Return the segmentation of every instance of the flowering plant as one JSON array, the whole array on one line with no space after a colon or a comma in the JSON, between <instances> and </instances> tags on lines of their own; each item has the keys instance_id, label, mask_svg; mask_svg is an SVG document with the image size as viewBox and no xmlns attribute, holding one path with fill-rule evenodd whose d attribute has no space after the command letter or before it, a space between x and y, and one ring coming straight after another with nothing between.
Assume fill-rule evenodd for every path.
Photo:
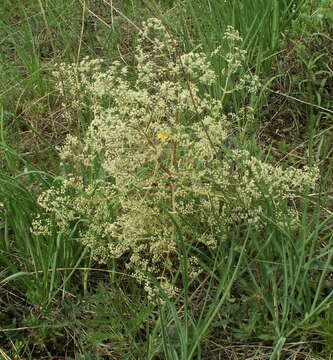
<instances>
[{"instance_id":1,"label":"flowering plant","mask_svg":"<svg viewBox=\"0 0 333 360\"><path fill-rule=\"evenodd\" d=\"M97 260L106 262L108 258L127 257L126 267L145 288L152 299L159 291L150 283L149 274L156 275L162 289L172 296L178 292L173 280L181 255L177 240L175 224L181 224L183 240L195 247L200 243L209 248L215 248L232 226L244 220L259 228L265 225L265 203L268 197L275 206L277 217L281 223L287 222L291 215L297 215L296 209L290 208L286 214L282 201L292 199L306 186L314 187L318 176L316 169L284 169L261 162L246 151L225 148L232 133L232 124L223 110L224 93L245 89L255 91L259 79L249 74L239 79L233 91L225 86L222 99L214 99L206 89L216 81L216 75L212 69L208 57L201 52L181 53L179 44L157 19L151 19L143 24L136 51L135 79L129 76L130 68L117 62L106 68L101 61L85 59L78 67L66 64L58 71L67 79L65 83L74 107L85 106L76 94L84 92L94 113L94 118L84 138L69 136L60 151L65 175L52 187L40 195L39 203L44 213L34 220L33 231L36 235L51 235L52 223L62 233L72 233L75 224L77 238L89 247ZM225 54L227 79L241 67L245 52L235 45L242 40L235 30L228 28L224 39L232 44L233 52ZM199 260L191 255L188 262L190 276L194 276L200 272ZM251 116L250 109L242 109L242 116ZM218 48L211 56L219 55Z\"/></svg>"}]
</instances>

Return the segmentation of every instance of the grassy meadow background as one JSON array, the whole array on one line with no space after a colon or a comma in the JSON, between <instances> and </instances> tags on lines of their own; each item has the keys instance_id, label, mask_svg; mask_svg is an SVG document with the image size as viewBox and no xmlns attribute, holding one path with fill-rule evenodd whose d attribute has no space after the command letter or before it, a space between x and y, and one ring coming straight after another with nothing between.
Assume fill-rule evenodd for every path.
<instances>
[{"instance_id":1,"label":"grassy meadow background","mask_svg":"<svg viewBox=\"0 0 333 360\"><path fill-rule=\"evenodd\" d=\"M0 5L0 339L0 359L204 359L333 359L333 114L333 4L331 0L1 0ZM200 46L207 55L221 42L224 52L222 37L227 26L231 25L240 32L247 54L243 71L258 75L262 86L257 94L236 93L226 97L226 112L236 112L245 105L254 108L255 121L235 123L234 143L264 161L275 165L301 167L317 164L320 170L320 185L315 193L303 192L296 205L300 214L299 228L279 229L271 212L271 224L261 231L242 225L233 229L215 252L200 248L203 272L195 286L187 277L181 263L178 272L182 282L181 293L176 301L167 298L156 306L149 302L143 289L134 281L120 271L122 264L112 261L102 265L93 260L88 250L72 236L65 239L59 234L44 240L31 234L32 219L40 212L37 202L38 195L50 187L62 173L58 151L68 133L83 137L94 115L87 109L78 110L70 121L64 116L62 104L67 101L59 93L52 73L62 62L77 63L85 57L102 58L107 64L117 60L129 65L135 63L134 50L142 21L154 17L160 19L171 33L179 39L187 52ZM214 97L220 98L225 81L222 61L213 61L213 67L220 79L209 90Z\"/></svg>"}]
</instances>

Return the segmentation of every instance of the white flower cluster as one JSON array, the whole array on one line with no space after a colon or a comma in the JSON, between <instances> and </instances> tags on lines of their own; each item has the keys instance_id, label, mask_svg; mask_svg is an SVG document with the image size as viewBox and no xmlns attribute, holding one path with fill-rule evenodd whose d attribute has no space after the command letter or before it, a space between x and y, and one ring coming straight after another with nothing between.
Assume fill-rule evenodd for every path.
<instances>
[{"instance_id":1,"label":"white flower cluster","mask_svg":"<svg viewBox=\"0 0 333 360\"><path fill-rule=\"evenodd\" d=\"M145 288L152 299L158 292L157 287L151 285L149 274L155 275L163 289L172 297L178 291L172 280L179 264L180 255L176 223L180 224L183 240L192 247L200 243L213 249L232 226L245 220L259 228L265 225L265 204L270 198L282 223L290 216L280 204L295 197L295 191L301 191L306 186L314 187L319 175L313 170L284 169L266 164L250 156L246 151L234 150L224 151L222 147L231 132L231 126L223 112L223 103L213 98L204 89L215 81L216 77L206 56L200 52L180 53L180 46L157 19L151 19L145 23L137 45L135 77L128 76L130 69L118 62L104 69L102 62L85 60L78 66L64 65L59 73L66 78L65 85L75 102L74 107L80 106L80 99L88 96L95 115L84 139L69 136L60 153L64 168L64 177L39 197L39 204L46 214L34 220L33 231L37 234L51 235L51 228L75 235L90 248L97 259L104 262L109 258L126 258L126 267ZM238 68L244 52L237 47L234 60L228 55L231 72ZM197 258L191 257L189 263L189 272L193 277L200 272ZM239 34L229 27L224 41L240 41ZM256 80L247 75L243 83L245 88L249 82L252 91ZM77 97L77 90L84 93Z\"/></svg>"}]
</instances>

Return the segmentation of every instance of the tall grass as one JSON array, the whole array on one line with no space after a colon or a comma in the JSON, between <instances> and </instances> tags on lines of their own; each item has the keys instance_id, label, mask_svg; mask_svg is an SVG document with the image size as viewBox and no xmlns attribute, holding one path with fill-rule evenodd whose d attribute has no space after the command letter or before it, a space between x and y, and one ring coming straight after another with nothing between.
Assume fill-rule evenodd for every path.
<instances>
[{"instance_id":1,"label":"tall grass","mask_svg":"<svg viewBox=\"0 0 333 360\"><path fill-rule=\"evenodd\" d=\"M31 235L31 219L38 214L37 197L43 190L49 188L61 174L56 148L68 132L76 131L80 122L84 131L91 118L82 112L70 127L61 117L59 104L63 100L56 95L51 74L54 64L65 61L75 62L87 55L104 58L108 61L118 58L131 64L137 29L142 20L153 15L161 18L182 41L184 48L191 49L200 45L207 54L222 43L222 52L227 51L220 39L227 25L233 25L243 36L247 52L246 67L261 78L264 84L261 96L251 96L250 102L260 120L267 104L277 113L278 107L270 102L271 93L266 91L280 74L276 73L277 57L284 48L284 36L298 17L305 1L265 0L225 1L197 0L175 1L129 1L124 3L100 1L67 1L43 0L30 2L3 0L0 5L0 99L1 103L0 150L0 356L6 359L51 357L56 355L78 359L114 358L125 359L203 359L228 357L249 358L256 355L272 359L301 359L319 355L328 356L333 349L332 324L333 317L332 260L332 126L320 127L320 119L329 119L330 113L324 110L319 116L310 103L303 112L310 122L308 135L296 144L303 150L269 144L264 150L255 140L262 128L259 119L252 129L235 138L235 143L268 160L303 165L317 161L322 171L321 187L317 194L303 193L298 204L285 204L299 207L301 211L300 225L297 229L280 227L273 206L267 214L270 224L262 231L256 231L251 226L235 228L213 253L205 249L191 249L183 242L181 223L176 230L183 256L177 274L182 290L177 299L164 298L157 308L148 303L142 289L118 269L113 261L103 265L94 262L85 248L75 240L75 226L70 237L55 233L47 240ZM189 250L200 252L203 273L191 282L185 268ZM221 80L211 91L218 99L221 95L225 82L222 60L212 63ZM227 99L226 111L237 111L244 103L245 94ZM313 99L310 86L307 91L312 104ZM49 135L54 129L60 132L59 136ZM300 96L307 94L303 87Z\"/></svg>"}]
</instances>

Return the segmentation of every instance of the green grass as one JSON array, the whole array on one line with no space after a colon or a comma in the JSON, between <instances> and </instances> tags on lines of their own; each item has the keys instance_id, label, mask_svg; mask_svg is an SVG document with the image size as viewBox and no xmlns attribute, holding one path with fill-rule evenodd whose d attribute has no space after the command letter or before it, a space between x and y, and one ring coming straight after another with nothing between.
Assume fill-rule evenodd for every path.
<instances>
[{"instance_id":1,"label":"green grass","mask_svg":"<svg viewBox=\"0 0 333 360\"><path fill-rule=\"evenodd\" d=\"M333 348L333 306L332 275L333 271L332 132L332 27L333 17L329 1L266 1L262 0L230 1L195 0L177 1L113 1L114 10L107 1L3 0L0 5L0 348L0 357L6 359L64 358L69 359L258 359L330 359ZM258 95L230 95L226 100L226 112L239 110L246 103L254 107L255 121L251 126L239 123L233 143L270 162L300 167L318 162L321 172L320 188L316 194L303 193L294 205L300 209L301 219L298 229L280 227L272 206L266 210L270 225L260 232L246 225L235 227L214 253L206 249L191 248L183 241L181 226L176 231L183 258L176 275L182 291L176 299L165 298L156 308L149 303L142 288L124 272L124 265L115 261L100 265L92 259L87 249L76 240L76 227L69 237L56 232L46 240L31 233L31 221L41 210L36 203L38 195L53 184L62 174L56 147L62 144L67 133L83 134L93 116L83 110L69 123L63 118L60 105L64 100L57 91L51 72L60 62L76 62L86 56L102 58L108 63L116 59L132 64L134 60L133 50L141 21L153 16L163 19L170 32L179 37L186 50L200 46L207 54L220 44L225 52L222 35L227 25L233 25L243 36L247 53L245 69L259 75L263 86ZM190 281L186 269L189 253L199 253L203 270L197 279ZM220 99L226 79L221 71L225 65L222 60L212 64L221 75L217 84L209 90Z\"/></svg>"}]
</instances>

